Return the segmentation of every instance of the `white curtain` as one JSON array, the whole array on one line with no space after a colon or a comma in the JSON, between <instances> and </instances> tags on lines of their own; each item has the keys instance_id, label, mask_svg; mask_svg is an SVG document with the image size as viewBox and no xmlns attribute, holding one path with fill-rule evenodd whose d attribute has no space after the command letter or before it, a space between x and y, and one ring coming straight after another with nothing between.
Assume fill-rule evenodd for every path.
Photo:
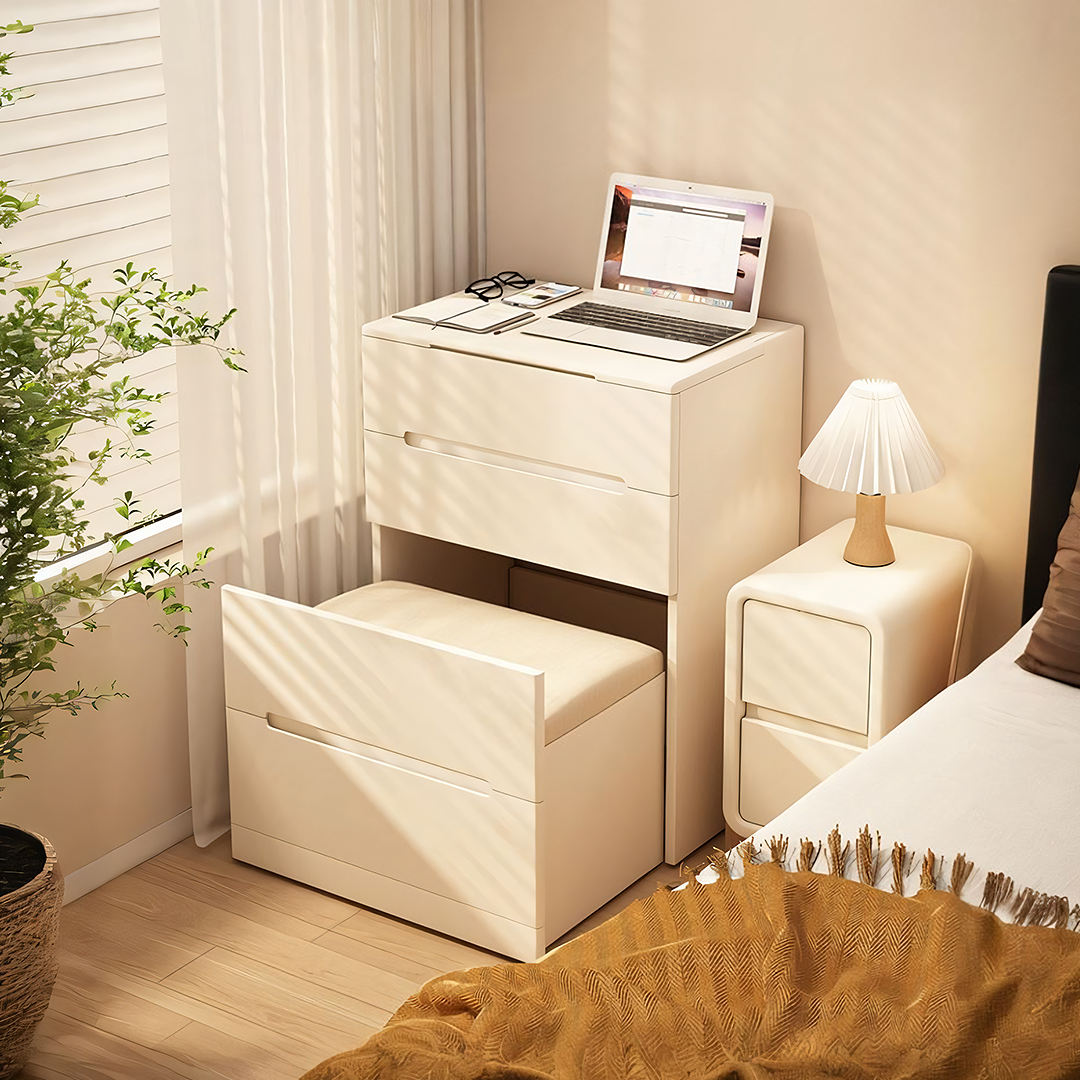
<instances>
[{"instance_id":1,"label":"white curtain","mask_svg":"<svg viewBox=\"0 0 1080 1080\"><path fill-rule=\"evenodd\" d=\"M370 580L370 543L363 512L360 328L368 320L462 287L479 274L483 248L482 121L479 69L479 0L163 0L161 14L170 136L176 279L207 286L207 309L238 308L229 342L244 350L245 374L230 374L210 352L180 356L178 375L185 554L213 547L210 577L310 604ZM197 842L207 844L229 824L219 592L187 589L191 606L188 675L193 811Z\"/></svg>"}]
</instances>

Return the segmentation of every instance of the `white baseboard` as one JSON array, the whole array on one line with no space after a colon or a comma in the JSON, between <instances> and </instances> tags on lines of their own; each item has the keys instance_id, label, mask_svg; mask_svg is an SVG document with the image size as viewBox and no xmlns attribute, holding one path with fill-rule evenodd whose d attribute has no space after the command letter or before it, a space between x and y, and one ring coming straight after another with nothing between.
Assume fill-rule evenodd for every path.
<instances>
[{"instance_id":1,"label":"white baseboard","mask_svg":"<svg viewBox=\"0 0 1080 1080\"><path fill-rule=\"evenodd\" d=\"M193 834L192 813L189 809L104 855L91 863L65 875L64 905L75 900L163 851Z\"/></svg>"}]
</instances>

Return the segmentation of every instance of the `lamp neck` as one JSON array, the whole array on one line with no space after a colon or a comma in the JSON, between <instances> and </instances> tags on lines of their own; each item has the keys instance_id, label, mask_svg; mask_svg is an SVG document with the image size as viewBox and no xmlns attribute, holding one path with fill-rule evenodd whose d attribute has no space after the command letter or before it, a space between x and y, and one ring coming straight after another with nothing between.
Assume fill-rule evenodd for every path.
<instances>
[{"instance_id":1,"label":"lamp neck","mask_svg":"<svg viewBox=\"0 0 1080 1080\"><path fill-rule=\"evenodd\" d=\"M857 494L855 523L844 553L844 560L855 565L874 567L888 565L895 561L895 555L885 525L885 496Z\"/></svg>"}]
</instances>

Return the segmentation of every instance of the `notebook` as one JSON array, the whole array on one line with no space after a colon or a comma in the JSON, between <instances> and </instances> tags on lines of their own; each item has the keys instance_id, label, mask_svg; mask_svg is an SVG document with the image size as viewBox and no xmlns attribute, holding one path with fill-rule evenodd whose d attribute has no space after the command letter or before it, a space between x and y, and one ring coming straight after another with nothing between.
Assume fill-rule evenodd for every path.
<instances>
[{"instance_id":1,"label":"notebook","mask_svg":"<svg viewBox=\"0 0 1080 1080\"><path fill-rule=\"evenodd\" d=\"M610 178L593 289L574 305L562 307L522 329L522 333L672 360L685 360L749 332L756 323L774 198L767 193L618 173Z\"/></svg>"}]
</instances>

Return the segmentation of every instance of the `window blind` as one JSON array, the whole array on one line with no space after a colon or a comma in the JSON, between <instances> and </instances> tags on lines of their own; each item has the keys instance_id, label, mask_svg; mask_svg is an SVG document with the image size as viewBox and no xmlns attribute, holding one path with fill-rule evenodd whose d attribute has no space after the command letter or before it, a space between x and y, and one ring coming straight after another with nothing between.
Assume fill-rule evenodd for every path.
<instances>
[{"instance_id":1,"label":"window blind","mask_svg":"<svg viewBox=\"0 0 1080 1080\"><path fill-rule=\"evenodd\" d=\"M39 204L3 237L5 247L21 261L20 282L42 277L66 259L98 294L114 289L112 270L131 261L140 269L155 268L167 276L172 272L168 148L157 0L18 0L7 5L6 22L16 19L35 26L31 33L5 39L6 50L11 52L9 85L24 87L33 94L0 110L0 173L16 191L39 195ZM114 456L106 486L88 485L81 491L93 540L126 526L113 509L117 498L130 489L143 509L164 513L180 508L175 350L159 350L114 369L114 378L128 373L137 384L168 396L155 409L156 428L138 441L153 457L142 463ZM77 430L68 443L76 453L85 453L101 445L101 431Z\"/></svg>"}]
</instances>

